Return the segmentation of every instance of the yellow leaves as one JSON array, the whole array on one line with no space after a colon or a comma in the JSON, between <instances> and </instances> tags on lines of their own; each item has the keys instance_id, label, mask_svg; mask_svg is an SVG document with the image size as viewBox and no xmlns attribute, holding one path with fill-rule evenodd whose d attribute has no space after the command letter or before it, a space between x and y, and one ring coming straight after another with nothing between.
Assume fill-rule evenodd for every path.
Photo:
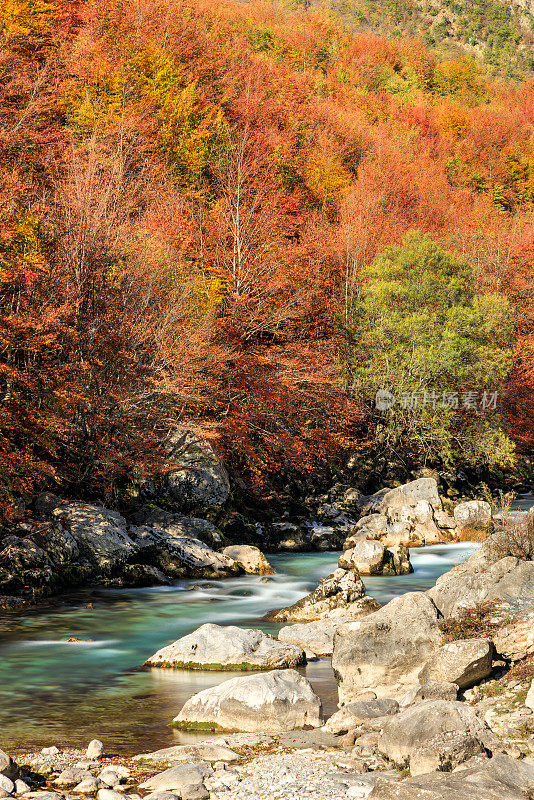
<instances>
[{"instance_id":1,"label":"yellow leaves","mask_svg":"<svg viewBox=\"0 0 534 800\"><path fill-rule=\"evenodd\" d=\"M333 208L351 183L351 175L335 156L316 153L310 156L307 163L305 174L305 180L309 189L321 202L324 208Z\"/></svg>"},{"instance_id":2,"label":"yellow leaves","mask_svg":"<svg viewBox=\"0 0 534 800\"><path fill-rule=\"evenodd\" d=\"M3 237L2 248L0 254L0 265L5 272L15 271L20 272L38 272L46 266L45 256L41 250L39 238L39 228L40 218L37 214L27 213L16 222L7 236Z\"/></svg>"},{"instance_id":3,"label":"yellow leaves","mask_svg":"<svg viewBox=\"0 0 534 800\"><path fill-rule=\"evenodd\" d=\"M440 126L455 137L460 138L467 132L468 124L467 109L453 105L446 105L439 116Z\"/></svg>"},{"instance_id":4,"label":"yellow leaves","mask_svg":"<svg viewBox=\"0 0 534 800\"><path fill-rule=\"evenodd\" d=\"M0 4L0 24L7 29L7 34L22 36L28 36L44 28L57 13L57 4L52 0L3 0Z\"/></svg>"},{"instance_id":5,"label":"yellow leaves","mask_svg":"<svg viewBox=\"0 0 534 800\"><path fill-rule=\"evenodd\" d=\"M192 185L199 177L207 162L209 144L222 125L222 116L220 111L216 114L210 113L210 109L205 107L200 100L197 82L193 81L183 89L178 88L169 91L165 102L160 110L158 142L173 163L179 177L187 184Z\"/></svg>"},{"instance_id":6,"label":"yellow leaves","mask_svg":"<svg viewBox=\"0 0 534 800\"><path fill-rule=\"evenodd\" d=\"M123 109L125 96L125 83L122 73L118 70L100 68L82 88L65 97L66 112L68 125L75 134L81 137L90 136L96 128L104 129L110 117L121 114Z\"/></svg>"},{"instance_id":7,"label":"yellow leaves","mask_svg":"<svg viewBox=\"0 0 534 800\"><path fill-rule=\"evenodd\" d=\"M484 85L478 73L476 65L473 60L463 59L445 59L437 64L434 73L434 82L437 93L443 95L458 94L464 96L465 100L476 99L484 89Z\"/></svg>"}]
</instances>

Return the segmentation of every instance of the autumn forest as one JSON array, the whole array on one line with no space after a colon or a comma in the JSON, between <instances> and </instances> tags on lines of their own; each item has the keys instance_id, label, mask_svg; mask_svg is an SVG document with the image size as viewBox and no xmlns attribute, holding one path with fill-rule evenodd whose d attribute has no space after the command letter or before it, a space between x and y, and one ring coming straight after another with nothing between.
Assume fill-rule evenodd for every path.
<instances>
[{"instance_id":1,"label":"autumn forest","mask_svg":"<svg viewBox=\"0 0 534 800\"><path fill-rule=\"evenodd\" d=\"M530 469L534 437L534 81L523 63L511 75L466 50L438 51L434 41L360 27L333 5L187 0L3 0L0 11L0 502L6 514L19 496L46 489L117 504L166 457L160 446L170 425L178 421L205 432L230 465L237 487L260 498L290 483L334 475L352 457L368 473L385 474L394 466L401 480L423 465L470 469L501 476ZM373 398L380 387L395 393L450 391L455 395L497 393L500 401L487 414L474 406L439 408L434 402L415 415L377 408Z\"/></svg>"}]
</instances>

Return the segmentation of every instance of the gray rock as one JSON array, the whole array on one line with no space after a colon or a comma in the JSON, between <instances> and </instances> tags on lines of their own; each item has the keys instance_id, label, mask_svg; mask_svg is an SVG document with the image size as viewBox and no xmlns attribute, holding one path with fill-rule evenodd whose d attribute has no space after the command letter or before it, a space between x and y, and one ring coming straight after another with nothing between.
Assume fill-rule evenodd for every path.
<instances>
[{"instance_id":1,"label":"gray rock","mask_svg":"<svg viewBox=\"0 0 534 800\"><path fill-rule=\"evenodd\" d=\"M345 622L350 621L350 617L340 617L333 619L326 618L321 620L311 622L294 624L281 628L278 634L278 639L284 642L300 646L304 649L308 657L317 656L331 655L333 650L333 643L334 635L338 627Z\"/></svg>"},{"instance_id":2,"label":"gray rock","mask_svg":"<svg viewBox=\"0 0 534 800\"><path fill-rule=\"evenodd\" d=\"M459 689L458 684L439 681L427 680L421 685L415 687L401 700L400 705L405 706L425 700L433 700L437 699L448 700L457 700Z\"/></svg>"},{"instance_id":3,"label":"gray rock","mask_svg":"<svg viewBox=\"0 0 534 800\"><path fill-rule=\"evenodd\" d=\"M93 739L89 744L86 751L86 758L91 760L98 759L102 757L104 751L104 747L102 742L97 739Z\"/></svg>"},{"instance_id":4,"label":"gray rock","mask_svg":"<svg viewBox=\"0 0 534 800\"><path fill-rule=\"evenodd\" d=\"M370 613L380 607L376 600L365 597L365 587L357 572L338 569L322 580L315 590L308 595L292 605L269 614L266 618L278 621L311 621L325 618L348 617L353 619Z\"/></svg>"},{"instance_id":5,"label":"gray rock","mask_svg":"<svg viewBox=\"0 0 534 800\"><path fill-rule=\"evenodd\" d=\"M257 574L261 575L272 574L275 572L263 553L256 547L248 545L232 545L224 548L221 552L241 565L244 571L248 574Z\"/></svg>"},{"instance_id":6,"label":"gray rock","mask_svg":"<svg viewBox=\"0 0 534 800\"><path fill-rule=\"evenodd\" d=\"M15 794L25 794L31 791L31 788L24 780L18 779L15 782Z\"/></svg>"},{"instance_id":7,"label":"gray rock","mask_svg":"<svg viewBox=\"0 0 534 800\"><path fill-rule=\"evenodd\" d=\"M480 604L499 599L506 602L534 602L534 562L524 561L511 557L499 558L496 554L492 535L484 543L482 547L465 561L440 577L427 593L444 617L457 617L467 608L473 608Z\"/></svg>"},{"instance_id":8,"label":"gray rock","mask_svg":"<svg viewBox=\"0 0 534 800\"><path fill-rule=\"evenodd\" d=\"M73 789L74 793L79 794L86 794L91 795L96 793L101 786L101 782L94 777L92 777L84 780L77 784Z\"/></svg>"},{"instance_id":9,"label":"gray rock","mask_svg":"<svg viewBox=\"0 0 534 800\"><path fill-rule=\"evenodd\" d=\"M135 553L136 546L128 534L126 520L118 513L99 506L83 503L73 503L66 506L60 506L53 511L53 517L77 544L81 557L98 569L107 571L125 562Z\"/></svg>"},{"instance_id":10,"label":"gray rock","mask_svg":"<svg viewBox=\"0 0 534 800\"><path fill-rule=\"evenodd\" d=\"M361 725L366 723L370 720L379 719L399 713L399 705L397 701L390 699L375 700L358 701L345 705L331 716L324 727L325 730L332 733L339 733L343 731L348 731Z\"/></svg>"},{"instance_id":11,"label":"gray rock","mask_svg":"<svg viewBox=\"0 0 534 800\"><path fill-rule=\"evenodd\" d=\"M170 530L144 525L130 530L130 535L136 547L140 549L144 561L149 561L167 574L175 578L186 577L208 577L215 578L236 575L242 571L237 563L223 554L215 551L199 539L189 537L178 533L175 525Z\"/></svg>"},{"instance_id":12,"label":"gray rock","mask_svg":"<svg viewBox=\"0 0 534 800\"><path fill-rule=\"evenodd\" d=\"M66 767L54 781L54 784L60 787L69 787L74 786L82 781L87 780L93 777L91 773L87 770L75 767Z\"/></svg>"},{"instance_id":13,"label":"gray rock","mask_svg":"<svg viewBox=\"0 0 534 800\"><path fill-rule=\"evenodd\" d=\"M379 697L400 699L410 688L418 684L418 674L422 666L445 641L439 628L437 609L423 592L413 592L395 598L382 608L371 615L339 627L335 635L332 663L338 684L340 702L345 704L354 700L364 691L373 689Z\"/></svg>"},{"instance_id":14,"label":"gray rock","mask_svg":"<svg viewBox=\"0 0 534 800\"><path fill-rule=\"evenodd\" d=\"M109 788L100 788L97 793L97 800L124 800L124 794L113 789Z\"/></svg>"},{"instance_id":15,"label":"gray rock","mask_svg":"<svg viewBox=\"0 0 534 800\"><path fill-rule=\"evenodd\" d=\"M9 778L3 774L0 774L0 788L7 793L10 794L15 790L15 785L13 781Z\"/></svg>"},{"instance_id":16,"label":"gray rock","mask_svg":"<svg viewBox=\"0 0 534 800\"><path fill-rule=\"evenodd\" d=\"M221 506L226 502L230 493L230 484L227 471L208 440L191 431L177 430L168 440L168 454L169 462L176 462L180 466L165 473L164 482L172 498L184 508Z\"/></svg>"},{"instance_id":17,"label":"gray rock","mask_svg":"<svg viewBox=\"0 0 534 800\"><path fill-rule=\"evenodd\" d=\"M431 700L422 702L403 710L386 723L378 740L379 751L397 765L403 767L409 764L412 753L418 749L426 747L430 740L441 739L444 748L444 734L460 734L466 737L472 737L479 743L481 748L486 747L497 741L486 724L478 717L472 706L456 701ZM463 751L459 745L459 740L452 737L453 747L457 760ZM465 754L472 754L466 738L465 745Z\"/></svg>"},{"instance_id":18,"label":"gray rock","mask_svg":"<svg viewBox=\"0 0 534 800\"><path fill-rule=\"evenodd\" d=\"M419 679L422 685L427 681L452 683L457 684L460 689L468 689L491 674L494 649L492 641L486 638L453 641L444 645L431 656L419 674Z\"/></svg>"},{"instance_id":19,"label":"gray rock","mask_svg":"<svg viewBox=\"0 0 534 800\"><path fill-rule=\"evenodd\" d=\"M435 771L449 772L472 757L486 755L483 746L475 737L462 731L446 731L431 738L411 751L409 762L411 775L415 776Z\"/></svg>"},{"instance_id":20,"label":"gray rock","mask_svg":"<svg viewBox=\"0 0 534 800\"><path fill-rule=\"evenodd\" d=\"M113 788L121 783L121 777L117 773L112 767L107 767L98 775L98 779L103 785L108 787Z\"/></svg>"},{"instance_id":21,"label":"gray rock","mask_svg":"<svg viewBox=\"0 0 534 800\"><path fill-rule=\"evenodd\" d=\"M193 788L203 788L204 779L213 774L213 770L207 762L202 762L194 763L184 763L173 766L166 770L151 777L139 785L139 789L147 789L160 792L171 791L179 791L183 797L184 790L189 790Z\"/></svg>"},{"instance_id":22,"label":"gray rock","mask_svg":"<svg viewBox=\"0 0 534 800\"><path fill-rule=\"evenodd\" d=\"M212 688L201 691L188 700L172 723L179 728L210 728L230 731L277 732L308 726L318 727L322 724L320 700L314 692L309 682L295 670L287 669L232 679Z\"/></svg>"},{"instance_id":23,"label":"gray rock","mask_svg":"<svg viewBox=\"0 0 534 800\"><path fill-rule=\"evenodd\" d=\"M204 742L199 744L179 745L163 749L156 751L138 755L133 758L134 761L156 763L169 763L187 761L200 760L210 762L231 762L240 759L240 755L223 744Z\"/></svg>"},{"instance_id":24,"label":"gray rock","mask_svg":"<svg viewBox=\"0 0 534 800\"><path fill-rule=\"evenodd\" d=\"M17 778L19 773L19 769L17 763L6 753L2 750L0 750L0 774L1 774L13 780Z\"/></svg>"},{"instance_id":25,"label":"gray rock","mask_svg":"<svg viewBox=\"0 0 534 800\"><path fill-rule=\"evenodd\" d=\"M378 776L374 788L369 796L370 800L525 800L534 789L534 768L520 761L499 754L490 759L474 758L452 772L436 772L415 777L399 782L394 782L385 777Z\"/></svg>"},{"instance_id":26,"label":"gray rock","mask_svg":"<svg viewBox=\"0 0 534 800\"><path fill-rule=\"evenodd\" d=\"M339 558L339 568L347 570L354 570L363 575L377 575L382 574L385 561L386 561L386 548L378 542L365 539L356 542L352 548L344 551Z\"/></svg>"},{"instance_id":27,"label":"gray rock","mask_svg":"<svg viewBox=\"0 0 534 800\"><path fill-rule=\"evenodd\" d=\"M508 660L517 661L522 659L534 653L534 610L530 609L516 617L513 621L499 629L495 634L493 640L497 653Z\"/></svg>"},{"instance_id":28,"label":"gray rock","mask_svg":"<svg viewBox=\"0 0 534 800\"><path fill-rule=\"evenodd\" d=\"M266 669L298 666L306 661L303 648L281 642L259 630L239 628L235 626L222 626L206 623L192 633L159 650L144 663L149 666L170 666L183 669Z\"/></svg>"},{"instance_id":29,"label":"gray rock","mask_svg":"<svg viewBox=\"0 0 534 800\"><path fill-rule=\"evenodd\" d=\"M490 532L492 527L492 516L490 504L484 501L476 500L471 500L457 505L454 509L454 518L460 535L464 537L470 533L475 532Z\"/></svg>"}]
</instances>

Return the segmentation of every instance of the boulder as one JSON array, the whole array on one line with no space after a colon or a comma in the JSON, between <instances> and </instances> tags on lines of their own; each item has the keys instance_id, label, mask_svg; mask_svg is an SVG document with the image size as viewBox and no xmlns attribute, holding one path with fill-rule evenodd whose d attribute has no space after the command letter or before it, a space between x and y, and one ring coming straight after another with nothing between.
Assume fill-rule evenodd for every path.
<instances>
[{"instance_id":1,"label":"boulder","mask_svg":"<svg viewBox=\"0 0 534 800\"><path fill-rule=\"evenodd\" d=\"M483 746L475 737L462 731L447 731L429 739L411 752L410 759L410 775L415 776L436 771L449 772L472 757L486 755Z\"/></svg>"},{"instance_id":2,"label":"boulder","mask_svg":"<svg viewBox=\"0 0 534 800\"><path fill-rule=\"evenodd\" d=\"M534 680L533 680L527 693L525 701L525 706L533 711L534 711Z\"/></svg>"},{"instance_id":3,"label":"boulder","mask_svg":"<svg viewBox=\"0 0 534 800\"><path fill-rule=\"evenodd\" d=\"M516 617L513 621L499 629L495 634L493 639L496 651L501 656L511 661L518 661L534 653L534 609L529 609Z\"/></svg>"},{"instance_id":4,"label":"boulder","mask_svg":"<svg viewBox=\"0 0 534 800\"><path fill-rule=\"evenodd\" d=\"M308 681L294 669L276 670L261 674L236 678L200 692L187 701L173 723L177 727L184 729L205 729L277 733L307 726L318 727L322 725L321 702Z\"/></svg>"},{"instance_id":5,"label":"boulder","mask_svg":"<svg viewBox=\"0 0 534 800\"><path fill-rule=\"evenodd\" d=\"M342 732L351 730L364 724L371 720L380 719L396 714L399 710L399 705L397 701L390 699L358 701L345 705L331 716L324 727L326 731L337 734Z\"/></svg>"},{"instance_id":6,"label":"boulder","mask_svg":"<svg viewBox=\"0 0 534 800\"><path fill-rule=\"evenodd\" d=\"M296 645L284 643L259 630L253 629L245 629L234 626L222 626L206 623L190 634L159 650L145 662L145 666L160 667L172 667L180 669L227 670L255 670L272 669L297 666L305 662L304 650Z\"/></svg>"},{"instance_id":7,"label":"boulder","mask_svg":"<svg viewBox=\"0 0 534 800\"><path fill-rule=\"evenodd\" d=\"M128 534L126 520L117 512L99 506L82 503L74 503L59 507L54 510L52 516L77 544L81 558L86 560L90 565L102 571L109 571L127 561L136 552L136 546Z\"/></svg>"},{"instance_id":8,"label":"boulder","mask_svg":"<svg viewBox=\"0 0 534 800\"><path fill-rule=\"evenodd\" d=\"M190 577L200 577L215 578L236 575L242 572L241 567L232 559L222 553L216 552L199 539L193 538L163 529L144 525L131 530L130 534L136 546L140 549L144 559L165 573L175 578Z\"/></svg>"},{"instance_id":9,"label":"boulder","mask_svg":"<svg viewBox=\"0 0 534 800\"><path fill-rule=\"evenodd\" d=\"M299 623L283 627L278 634L278 639L284 642L297 645L305 650L307 657L331 655L333 650L333 643L334 635L338 627L346 621L350 621L350 617L340 617L333 619L326 618L321 620L305 623Z\"/></svg>"},{"instance_id":10,"label":"boulder","mask_svg":"<svg viewBox=\"0 0 534 800\"><path fill-rule=\"evenodd\" d=\"M381 513L386 513L392 507L406 505L414 507L420 502L428 503L433 510L438 511L442 511L442 503L439 494L437 481L431 477L424 477L407 483L396 488L390 490L384 494L377 509Z\"/></svg>"},{"instance_id":11,"label":"boulder","mask_svg":"<svg viewBox=\"0 0 534 800\"><path fill-rule=\"evenodd\" d=\"M454 509L454 517L458 530L461 539L469 539L471 534L490 533L492 526L492 514L490 504L484 501L476 500L471 500L457 505Z\"/></svg>"},{"instance_id":12,"label":"boulder","mask_svg":"<svg viewBox=\"0 0 534 800\"><path fill-rule=\"evenodd\" d=\"M224 548L221 552L238 563L247 574L257 574L262 575L273 574L274 570L264 555L259 548L248 545L232 545Z\"/></svg>"},{"instance_id":13,"label":"boulder","mask_svg":"<svg viewBox=\"0 0 534 800\"><path fill-rule=\"evenodd\" d=\"M224 538L220 530L212 523L205 519L167 511L158 507L142 506L132 515L132 521L136 527L147 526L163 531L171 537L197 539L212 548L219 549L224 543Z\"/></svg>"},{"instance_id":14,"label":"boulder","mask_svg":"<svg viewBox=\"0 0 534 800\"><path fill-rule=\"evenodd\" d=\"M355 543L351 549L346 550L340 555L338 563L341 569L357 571L360 575L378 575L383 573L386 560L386 550L385 546L376 541L372 541L364 539Z\"/></svg>"},{"instance_id":15,"label":"boulder","mask_svg":"<svg viewBox=\"0 0 534 800\"><path fill-rule=\"evenodd\" d=\"M459 688L458 684L441 681L426 680L423 684L415 687L406 694L399 703L403 707L425 700L434 700L438 699L447 700L457 700L458 696Z\"/></svg>"},{"instance_id":16,"label":"boulder","mask_svg":"<svg viewBox=\"0 0 534 800\"><path fill-rule=\"evenodd\" d=\"M47 553L30 539L13 536L7 536L3 542L4 547L0 552L0 592L28 595L39 597L50 592L56 581L54 566Z\"/></svg>"},{"instance_id":17,"label":"boulder","mask_svg":"<svg viewBox=\"0 0 534 800\"><path fill-rule=\"evenodd\" d=\"M365 587L357 571L348 571L337 569L323 580L315 590L291 606L270 613L267 618L276 621L311 621L326 618L333 618L349 617L353 619L371 613L381 606L375 600L365 597Z\"/></svg>"},{"instance_id":18,"label":"boulder","mask_svg":"<svg viewBox=\"0 0 534 800\"><path fill-rule=\"evenodd\" d=\"M345 542L350 542L354 536L354 542L364 538L372 540L378 540L385 536L388 532L388 521L386 516L382 514L371 514L364 517L360 518L354 527L351 535ZM348 546L344 546L344 549L348 549Z\"/></svg>"},{"instance_id":19,"label":"boulder","mask_svg":"<svg viewBox=\"0 0 534 800\"><path fill-rule=\"evenodd\" d=\"M524 761L518 761L505 755L495 754L491 759L473 758L451 772L440 771L409 778L398 783L387 777L378 777L368 800L525 800L534 790L534 767Z\"/></svg>"},{"instance_id":20,"label":"boulder","mask_svg":"<svg viewBox=\"0 0 534 800\"><path fill-rule=\"evenodd\" d=\"M381 732L378 742L378 749L386 757L400 767L411 766L411 756L416 751L427 746L430 741L435 740L432 747L440 740L443 745L442 751L445 759L445 750L446 735L452 734L450 741L453 751L459 754L463 751L467 759L471 756L474 745L468 740L473 739L478 742L478 751L480 752L497 740L488 727L478 716L471 706L458 701L428 700L409 707L387 721ZM460 736L464 736L465 753L463 750Z\"/></svg>"},{"instance_id":21,"label":"boulder","mask_svg":"<svg viewBox=\"0 0 534 800\"><path fill-rule=\"evenodd\" d=\"M384 544L377 541L364 539L354 542L353 547L342 553L339 558L339 567L348 570L355 570L364 575L393 575L408 574L414 571L410 561L408 548L402 545L396 545L387 549Z\"/></svg>"},{"instance_id":22,"label":"boulder","mask_svg":"<svg viewBox=\"0 0 534 800\"><path fill-rule=\"evenodd\" d=\"M428 681L452 683L457 685L461 689L467 689L478 683L491 674L494 649L491 639L484 638L452 641L442 646L431 656L419 674L421 685Z\"/></svg>"},{"instance_id":23,"label":"boulder","mask_svg":"<svg viewBox=\"0 0 534 800\"><path fill-rule=\"evenodd\" d=\"M230 484L227 471L208 440L192 431L186 430L178 430L168 439L168 460L177 466L167 472L164 477L164 484L170 496L183 509L220 506L226 502L230 493Z\"/></svg>"},{"instance_id":24,"label":"boulder","mask_svg":"<svg viewBox=\"0 0 534 800\"><path fill-rule=\"evenodd\" d=\"M80 551L77 542L70 532L59 523L46 522L37 526L32 535L32 537L38 546L45 550L51 560L56 564L63 564L76 561L80 558Z\"/></svg>"},{"instance_id":25,"label":"boulder","mask_svg":"<svg viewBox=\"0 0 534 800\"><path fill-rule=\"evenodd\" d=\"M195 763L184 763L173 766L168 769L149 778L139 785L139 788L149 790L153 792L177 791L182 794L186 791L190 791L192 787L204 788L204 779L213 774L213 770L211 766L205 762L200 761Z\"/></svg>"},{"instance_id":26,"label":"boulder","mask_svg":"<svg viewBox=\"0 0 534 800\"><path fill-rule=\"evenodd\" d=\"M423 592L406 593L395 598L379 610L361 619L340 626L335 634L332 663L338 683L340 703L349 703L365 690L374 690L379 697L400 698L411 688L418 684L418 674L422 666L445 641L438 625L438 612L433 604Z\"/></svg>"},{"instance_id":27,"label":"boulder","mask_svg":"<svg viewBox=\"0 0 534 800\"><path fill-rule=\"evenodd\" d=\"M479 549L465 561L440 577L427 593L444 617L458 617L464 610L489 601L500 600L512 603L517 601L534 603L534 562L520 560L510 556L499 558L491 535Z\"/></svg>"}]
</instances>

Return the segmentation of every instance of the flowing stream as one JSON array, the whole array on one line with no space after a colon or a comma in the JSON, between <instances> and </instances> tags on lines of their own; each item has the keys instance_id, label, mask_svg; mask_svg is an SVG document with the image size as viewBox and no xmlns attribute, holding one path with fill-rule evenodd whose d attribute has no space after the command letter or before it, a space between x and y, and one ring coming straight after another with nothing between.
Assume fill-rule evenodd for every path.
<instances>
[{"instance_id":1,"label":"flowing stream","mask_svg":"<svg viewBox=\"0 0 534 800\"><path fill-rule=\"evenodd\" d=\"M244 625L275 633L282 627L261 619L270 610L291 604L312 590L321 579L336 568L338 553L300 553L269 556L276 573L272 576L243 576L235 579L182 581L171 587L121 590L100 590L79 594L55 608L6 615L0 622L0 747L12 752L52 745L84 747L93 738L100 738L111 749L119 753L132 754L187 741L196 735L176 732L168 725L190 695L241 673L190 672L173 670L138 671L137 667L159 648L207 622ZM477 545L468 543L432 546L410 551L415 571L411 576L364 578L368 594L383 603L402 593L430 588L441 574L466 558ZM337 690L328 659L323 658L302 668L321 698L327 716L337 707ZM66 642L71 637L93 641L82 643ZM532 498L519 505L526 507L532 504Z\"/></svg>"}]
</instances>

